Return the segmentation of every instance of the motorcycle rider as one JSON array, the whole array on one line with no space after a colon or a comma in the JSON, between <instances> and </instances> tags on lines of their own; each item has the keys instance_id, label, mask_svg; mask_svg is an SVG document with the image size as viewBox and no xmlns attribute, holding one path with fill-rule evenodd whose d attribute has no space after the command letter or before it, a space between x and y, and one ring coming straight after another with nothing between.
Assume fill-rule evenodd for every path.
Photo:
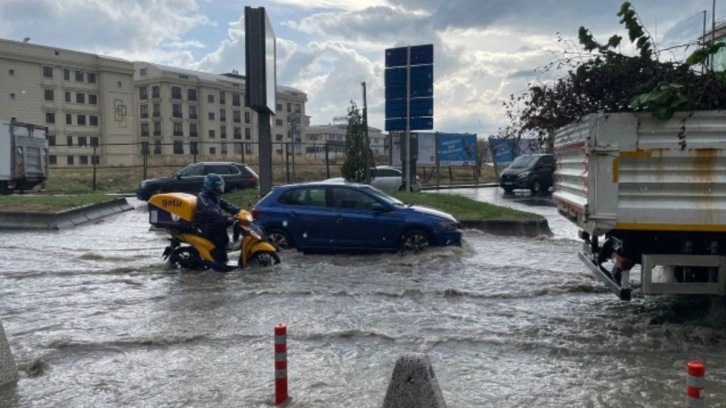
<instances>
[{"instance_id":1,"label":"motorcycle rider","mask_svg":"<svg viewBox=\"0 0 726 408\"><path fill-rule=\"evenodd\" d=\"M219 197L224 191L225 182L222 177L214 173L210 173L204 177L202 190L197 196L196 210L195 215L195 222L204 235L205 235L216 245L210 253L216 262L226 264L228 260L226 249L229 242L229 238L227 229L234 221L234 217L228 217L224 212L234 215L238 213L240 209Z\"/></svg>"}]
</instances>

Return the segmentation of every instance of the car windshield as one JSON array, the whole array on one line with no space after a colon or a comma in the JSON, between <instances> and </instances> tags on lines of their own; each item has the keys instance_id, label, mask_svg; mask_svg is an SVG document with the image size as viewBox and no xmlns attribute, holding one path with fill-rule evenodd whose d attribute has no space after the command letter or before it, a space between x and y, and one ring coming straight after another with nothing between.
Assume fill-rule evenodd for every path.
<instances>
[{"instance_id":1,"label":"car windshield","mask_svg":"<svg viewBox=\"0 0 726 408\"><path fill-rule=\"evenodd\" d=\"M524 156L520 156L515 159L510 165L511 168L525 168L530 166L536 160L537 156L526 155Z\"/></svg>"},{"instance_id":2,"label":"car windshield","mask_svg":"<svg viewBox=\"0 0 726 408\"><path fill-rule=\"evenodd\" d=\"M369 185L366 185L361 188L365 188L368 192L372 194L379 199L389 204L394 206L401 207L405 206L405 204L399 200L395 198L376 188Z\"/></svg>"}]
</instances>

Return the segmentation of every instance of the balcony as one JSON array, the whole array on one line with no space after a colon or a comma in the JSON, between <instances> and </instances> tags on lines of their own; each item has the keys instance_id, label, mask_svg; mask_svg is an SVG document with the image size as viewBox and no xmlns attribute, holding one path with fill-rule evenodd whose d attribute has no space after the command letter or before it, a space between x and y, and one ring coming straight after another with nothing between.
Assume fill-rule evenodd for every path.
<instances>
[{"instance_id":1,"label":"balcony","mask_svg":"<svg viewBox=\"0 0 726 408\"><path fill-rule=\"evenodd\" d=\"M198 115L196 114L190 114L189 117L189 119L193 120L197 120L198 119Z\"/></svg>"},{"instance_id":2,"label":"balcony","mask_svg":"<svg viewBox=\"0 0 726 408\"><path fill-rule=\"evenodd\" d=\"M190 137L198 137L198 132L196 131L190 131Z\"/></svg>"},{"instance_id":3,"label":"balcony","mask_svg":"<svg viewBox=\"0 0 726 408\"><path fill-rule=\"evenodd\" d=\"M140 116L142 119L148 119L149 115L148 116L148 112L144 113L141 113Z\"/></svg>"},{"instance_id":4,"label":"balcony","mask_svg":"<svg viewBox=\"0 0 726 408\"><path fill-rule=\"evenodd\" d=\"M161 131L154 131L153 134L153 136L161 136Z\"/></svg>"}]
</instances>

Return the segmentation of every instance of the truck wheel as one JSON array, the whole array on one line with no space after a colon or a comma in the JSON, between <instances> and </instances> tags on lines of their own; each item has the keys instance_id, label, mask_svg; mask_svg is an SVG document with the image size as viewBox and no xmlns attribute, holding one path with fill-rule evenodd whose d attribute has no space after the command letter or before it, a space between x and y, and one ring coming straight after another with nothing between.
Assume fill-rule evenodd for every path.
<instances>
[{"instance_id":1,"label":"truck wheel","mask_svg":"<svg viewBox=\"0 0 726 408\"><path fill-rule=\"evenodd\" d=\"M7 182L5 181L0 181L0 194L5 195L9 195L13 194L13 189L9 188Z\"/></svg>"}]
</instances>

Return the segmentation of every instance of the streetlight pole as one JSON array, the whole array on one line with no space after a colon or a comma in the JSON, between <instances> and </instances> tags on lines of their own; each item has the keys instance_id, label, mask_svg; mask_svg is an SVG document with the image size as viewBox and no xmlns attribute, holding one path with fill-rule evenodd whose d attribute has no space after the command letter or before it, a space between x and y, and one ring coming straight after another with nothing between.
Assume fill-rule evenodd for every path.
<instances>
[{"instance_id":1,"label":"streetlight pole","mask_svg":"<svg viewBox=\"0 0 726 408\"><path fill-rule=\"evenodd\" d=\"M370 183L371 179L370 175L369 146L369 137L368 128L367 109L366 86L366 81L361 82L362 87L363 103L363 114L364 138L364 151L365 173L365 182L366 184Z\"/></svg>"}]
</instances>

